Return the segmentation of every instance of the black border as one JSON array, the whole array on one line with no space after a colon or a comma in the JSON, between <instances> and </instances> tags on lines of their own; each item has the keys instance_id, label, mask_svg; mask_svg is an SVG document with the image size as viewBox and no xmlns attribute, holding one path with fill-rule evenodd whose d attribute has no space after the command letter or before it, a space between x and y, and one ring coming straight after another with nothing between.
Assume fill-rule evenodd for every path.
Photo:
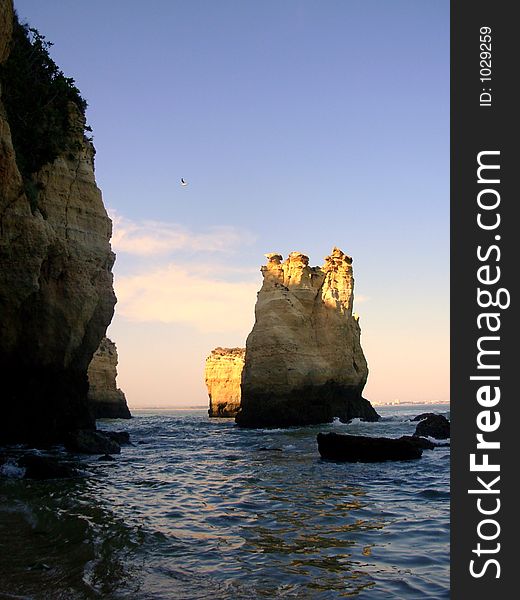
<instances>
[{"instance_id":1,"label":"black border","mask_svg":"<svg viewBox=\"0 0 520 600\"><path fill-rule=\"evenodd\" d=\"M517 175L520 171L519 153L517 147L519 130L516 94L520 36L520 24L513 15L516 4L502 0L452 0L451 7L451 415L452 422L451 584L451 598L476 600L511 598L517 594L513 577L520 569L516 564L518 553L514 540L518 525L517 509L520 505L514 489L517 484L518 429L520 400L514 375L520 368L520 354L514 345L519 331L516 307L519 267L515 257L520 256L517 241L520 236L514 216L519 197ZM477 268L483 264L477 257L477 245L490 246L496 233L500 235L500 263L501 275L499 287L507 288L511 295L511 307L501 311L500 349L501 401L495 410L500 411L501 425L493 438L501 442L500 450L490 451L490 457L500 462L500 510L495 516L501 527L499 553L488 556L499 560L501 572L497 580L495 567L488 568L482 578L474 578L469 571L469 562L477 556L472 552L478 542L477 525L485 517L479 514L476 505L477 496L467 492L475 487L477 473L470 473L469 456L475 451L477 427L476 420L480 407L476 400L477 383L468 378L476 374L477 338L482 334L477 327L477 314L482 311L477 304ZM477 195L482 186L477 183L477 154L486 150L500 150L500 205L501 223L499 231L482 231L477 224ZM492 106L480 106L480 92L489 84L480 82L480 28L486 26L492 28Z\"/></svg>"}]
</instances>

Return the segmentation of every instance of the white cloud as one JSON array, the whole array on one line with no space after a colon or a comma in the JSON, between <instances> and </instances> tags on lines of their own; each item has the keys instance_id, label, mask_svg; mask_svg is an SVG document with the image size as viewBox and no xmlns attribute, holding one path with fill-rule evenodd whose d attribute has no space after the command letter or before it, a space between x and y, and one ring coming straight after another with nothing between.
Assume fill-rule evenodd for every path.
<instances>
[{"instance_id":1,"label":"white cloud","mask_svg":"<svg viewBox=\"0 0 520 600\"><path fill-rule=\"evenodd\" d=\"M204 252L226 252L238 246L251 243L254 239L251 233L239 230L230 226L217 226L209 228L204 232L196 232L176 223L147 220L136 222L119 215L116 211L110 210L110 216L113 222L112 248L119 253L125 253L147 257L166 255L181 251Z\"/></svg>"},{"instance_id":2,"label":"white cloud","mask_svg":"<svg viewBox=\"0 0 520 600\"><path fill-rule=\"evenodd\" d=\"M236 332L245 337L252 327L254 320L254 307L259 286L258 275L250 277L242 281L227 281L221 278L230 272L221 267L186 268L172 263L149 272L116 277L115 288L118 299L117 310L118 314L132 321L175 323L190 325L202 332Z\"/></svg>"}]
</instances>

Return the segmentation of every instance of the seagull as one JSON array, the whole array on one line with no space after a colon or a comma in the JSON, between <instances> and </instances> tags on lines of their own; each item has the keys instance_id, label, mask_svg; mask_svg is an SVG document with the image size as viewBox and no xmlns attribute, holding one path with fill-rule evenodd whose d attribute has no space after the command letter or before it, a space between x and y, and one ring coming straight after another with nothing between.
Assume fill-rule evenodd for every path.
<instances>
[{"instance_id":1,"label":"seagull","mask_svg":"<svg viewBox=\"0 0 520 600\"><path fill-rule=\"evenodd\" d=\"M180 180L181 185L183 186L187 186L188 184L182 177Z\"/></svg>"}]
</instances>

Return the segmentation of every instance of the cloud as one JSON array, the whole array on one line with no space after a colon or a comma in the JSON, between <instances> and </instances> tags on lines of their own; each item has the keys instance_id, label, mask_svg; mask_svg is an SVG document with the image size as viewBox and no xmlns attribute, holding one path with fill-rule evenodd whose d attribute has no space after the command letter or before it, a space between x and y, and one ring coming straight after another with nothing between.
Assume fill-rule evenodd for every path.
<instances>
[{"instance_id":1,"label":"cloud","mask_svg":"<svg viewBox=\"0 0 520 600\"><path fill-rule=\"evenodd\" d=\"M125 253L144 257L163 256L182 251L201 252L214 252L218 253L227 252L238 246L251 243L254 239L251 233L239 230L231 226L213 226L202 232L195 232L177 223L148 220L138 221L133 221L120 215L115 210L110 210L110 216L113 222L112 248L119 253Z\"/></svg>"},{"instance_id":2,"label":"cloud","mask_svg":"<svg viewBox=\"0 0 520 600\"><path fill-rule=\"evenodd\" d=\"M189 268L171 263L152 271L116 277L115 288L118 299L117 310L118 314L132 321L174 323L190 325L203 332L236 332L245 337L253 325L256 294L259 287L258 276L251 275L242 281L226 281L225 277L229 275L225 268ZM236 278L236 270L231 272Z\"/></svg>"}]
</instances>

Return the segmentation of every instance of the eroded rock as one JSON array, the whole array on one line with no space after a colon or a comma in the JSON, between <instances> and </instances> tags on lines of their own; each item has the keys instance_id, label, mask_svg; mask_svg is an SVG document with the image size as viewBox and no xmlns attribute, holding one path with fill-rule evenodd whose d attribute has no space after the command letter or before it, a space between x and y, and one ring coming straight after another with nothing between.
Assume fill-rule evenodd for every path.
<instances>
[{"instance_id":1,"label":"eroded rock","mask_svg":"<svg viewBox=\"0 0 520 600\"><path fill-rule=\"evenodd\" d=\"M10 442L63 439L65 432L75 428L93 428L95 424L87 400L87 368L112 318L115 301L111 271L114 260L110 245L111 225L94 177L94 147L84 133L85 119L77 105L69 101L68 112L62 115L69 125L67 148L55 159L23 179L14 149L11 127L4 105L0 99L0 362L2 376L0 442ZM7 60L13 26L12 1L0 2L0 60ZM2 79L1 91L3 100L10 83Z\"/></svg>"},{"instance_id":2,"label":"eroded rock","mask_svg":"<svg viewBox=\"0 0 520 600\"><path fill-rule=\"evenodd\" d=\"M116 345L109 338L104 337L94 355L88 369L89 390L88 398L96 419L105 418L131 418L125 395L116 385L118 357Z\"/></svg>"},{"instance_id":3,"label":"eroded rock","mask_svg":"<svg viewBox=\"0 0 520 600\"><path fill-rule=\"evenodd\" d=\"M209 396L209 417L235 417L240 406L241 396L241 380L244 364L245 348L224 348L218 347L213 350L206 360L205 369L205 381Z\"/></svg>"},{"instance_id":4,"label":"eroded rock","mask_svg":"<svg viewBox=\"0 0 520 600\"><path fill-rule=\"evenodd\" d=\"M292 252L283 263L281 254L271 253L266 255L268 262L261 270L264 278L255 309L255 324L247 340L242 386L241 407L236 419L239 425L247 427L279 427L330 422L336 417L346 422L356 417L367 420L377 420L379 416L368 401L361 396L368 374L368 368L360 343L360 329L358 317L353 312L353 287L352 259L335 247L322 267L309 267L309 258L302 253Z\"/></svg>"}]
</instances>

